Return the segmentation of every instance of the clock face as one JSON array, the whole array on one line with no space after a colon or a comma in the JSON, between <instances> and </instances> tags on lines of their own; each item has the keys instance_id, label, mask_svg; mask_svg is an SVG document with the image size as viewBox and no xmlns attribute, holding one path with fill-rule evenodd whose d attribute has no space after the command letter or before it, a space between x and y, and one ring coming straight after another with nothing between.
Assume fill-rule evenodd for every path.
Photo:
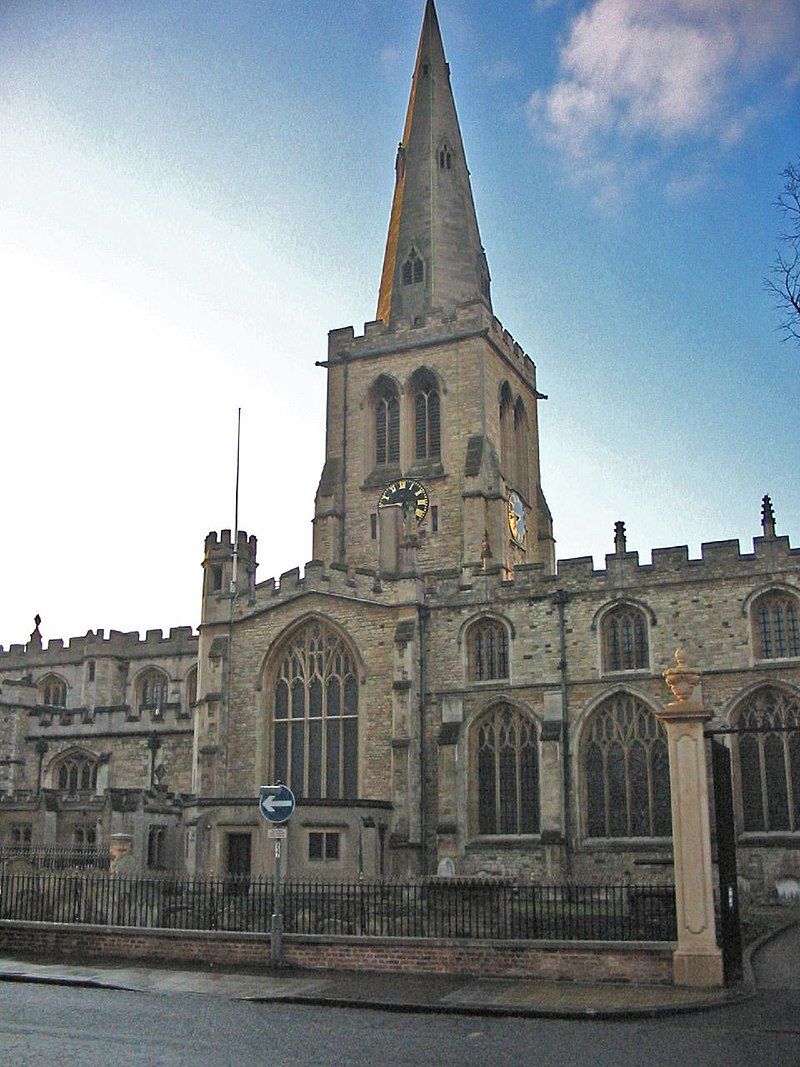
<instances>
[{"instance_id":1,"label":"clock face","mask_svg":"<svg viewBox=\"0 0 800 1067\"><path fill-rule=\"evenodd\" d=\"M401 505L412 510L418 522L422 522L428 510L429 502L428 493L426 489L420 482L409 479L399 479L386 486L378 502L378 508L394 505Z\"/></svg>"},{"instance_id":2,"label":"clock face","mask_svg":"<svg viewBox=\"0 0 800 1067\"><path fill-rule=\"evenodd\" d=\"M508 513L508 523L512 539L518 546L524 548L525 540L525 513L524 506L520 497L516 492L511 492L508 497L507 505Z\"/></svg>"}]
</instances>

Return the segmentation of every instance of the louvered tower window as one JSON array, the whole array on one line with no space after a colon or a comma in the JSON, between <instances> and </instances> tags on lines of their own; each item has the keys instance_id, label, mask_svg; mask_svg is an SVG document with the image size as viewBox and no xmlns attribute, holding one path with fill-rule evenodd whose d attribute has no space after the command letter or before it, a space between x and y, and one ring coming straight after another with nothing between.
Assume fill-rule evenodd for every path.
<instances>
[{"instance_id":1,"label":"louvered tower window","mask_svg":"<svg viewBox=\"0 0 800 1067\"><path fill-rule=\"evenodd\" d=\"M435 381L427 373L419 378L414 394L415 440L415 455L416 459L438 458L441 454L440 398Z\"/></svg>"},{"instance_id":2,"label":"louvered tower window","mask_svg":"<svg viewBox=\"0 0 800 1067\"><path fill-rule=\"evenodd\" d=\"M424 263L414 248L412 248L408 258L403 265L402 272L402 279L403 285L410 285L420 283L424 280Z\"/></svg>"},{"instance_id":3,"label":"louvered tower window","mask_svg":"<svg viewBox=\"0 0 800 1067\"><path fill-rule=\"evenodd\" d=\"M400 420L399 399L396 392L392 386L386 384L378 391L375 402L376 436L375 461L377 465L399 462Z\"/></svg>"}]
</instances>

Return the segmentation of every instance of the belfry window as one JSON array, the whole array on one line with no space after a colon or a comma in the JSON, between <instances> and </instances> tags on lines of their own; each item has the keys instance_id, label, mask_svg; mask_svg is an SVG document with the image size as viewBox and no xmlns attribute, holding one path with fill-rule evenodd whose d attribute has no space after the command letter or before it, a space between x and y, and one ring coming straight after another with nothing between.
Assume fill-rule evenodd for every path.
<instances>
[{"instance_id":1,"label":"belfry window","mask_svg":"<svg viewBox=\"0 0 800 1067\"><path fill-rule=\"evenodd\" d=\"M273 720L273 748L274 780L286 783L300 797L336 799L354 799L358 792L358 684L355 659L344 639L322 622L312 621L295 631L285 645L280 659L274 689Z\"/></svg>"},{"instance_id":2,"label":"belfry window","mask_svg":"<svg viewBox=\"0 0 800 1067\"><path fill-rule=\"evenodd\" d=\"M424 263L414 248L412 248L408 258L403 265L402 272L402 279L403 285L410 285L420 283L424 280Z\"/></svg>"},{"instance_id":3,"label":"belfry window","mask_svg":"<svg viewBox=\"0 0 800 1067\"><path fill-rule=\"evenodd\" d=\"M439 151L439 165L441 170L451 170L452 164L452 154L449 146L446 142Z\"/></svg>"},{"instance_id":4,"label":"belfry window","mask_svg":"<svg viewBox=\"0 0 800 1067\"><path fill-rule=\"evenodd\" d=\"M440 396L434 379L428 372L424 372L417 379L414 394L414 413L415 459L440 458L441 451Z\"/></svg>"},{"instance_id":5,"label":"belfry window","mask_svg":"<svg viewBox=\"0 0 800 1067\"><path fill-rule=\"evenodd\" d=\"M138 707L142 709L163 710L168 698L168 679L165 673L156 669L151 669L144 672L137 681Z\"/></svg>"},{"instance_id":6,"label":"belfry window","mask_svg":"<svg viewBox=\"0 0 800 1067\"><path fill-rule=\"evenodd\" d=\"M386 382L377 392L375 400L375 464L399 463L400 441L400 407L397 392L392 383Z\"/></svg>"},{"instance_id":7,"label":"belfry window","mask_svg":"<svg viewBox=\"0 0 800 1067\"><path fill-rule=\"evenodd\" d=\"M539 771L537 730L534 720L504 703L493 709L479 720L473 730L474 766L477 806L477 832L481 835L503 834L507 835L534 834L539 832Z\"/></svg>"},{"instance_id":8,"label":"belfry window","mask_svg":"<svg viewBox=\"0 0 800 1067\"><path fill-rule=\"evenodd\" d=\"M669 768L666 735L653 714L643 703L627 693L619 693L606 700L593 714L588 725L582 760L587 794L587 832L589 837L637 837L670 836L671 830Z\"/></svg>"},{"instance_id":9,"label":"belfry window","mask_svg":"<svg viewBox=\"0 0 800 1067\"><path fill-rule=\"evenodd\" d=\"M753 615L756 637L757 659L771 659L800 657L800 615L797 598L790 593L784 593L780 591L770 591L759 597L754 604Z\"/></svg>"}]
</instances>

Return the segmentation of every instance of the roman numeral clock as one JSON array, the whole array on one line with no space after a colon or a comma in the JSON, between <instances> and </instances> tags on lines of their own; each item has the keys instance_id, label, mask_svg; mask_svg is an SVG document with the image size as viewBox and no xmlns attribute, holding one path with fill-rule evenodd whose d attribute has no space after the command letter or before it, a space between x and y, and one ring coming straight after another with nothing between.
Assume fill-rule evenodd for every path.
<instances>
[{"instance_id":1,"label":"roman numeral clock","mask_svg":"<svg viewBox=\"0 0 800 1067\"><path fill-rule=\"evenodd\" d=\"M383 508L389 506L402 506L405 512L413 511L418 523L422 522L426 515L429 507L429 499L427 490L423 484L415 480L407 479L399 479L386 486L378 502L378 507Z\"/></svg>"}]
</instances>

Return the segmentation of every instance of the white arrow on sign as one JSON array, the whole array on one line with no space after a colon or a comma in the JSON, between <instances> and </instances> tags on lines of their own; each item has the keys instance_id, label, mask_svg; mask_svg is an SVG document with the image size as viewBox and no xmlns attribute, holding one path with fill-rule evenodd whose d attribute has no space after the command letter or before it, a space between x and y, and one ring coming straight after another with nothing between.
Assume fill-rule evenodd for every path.
<instances>
[{"instance_id":1,"label":"white arrow on sign","mask_svg":"<svg viewBox=\"0 0 800 1067\"><path fill-rule=\"evenodd\" d=\"M295 803L291 800L278 800L271 796L267 796L263 798L262 803L264 809L271 814L273 814L277 808L293 807Z\"/></svg>"}]
</instances>

